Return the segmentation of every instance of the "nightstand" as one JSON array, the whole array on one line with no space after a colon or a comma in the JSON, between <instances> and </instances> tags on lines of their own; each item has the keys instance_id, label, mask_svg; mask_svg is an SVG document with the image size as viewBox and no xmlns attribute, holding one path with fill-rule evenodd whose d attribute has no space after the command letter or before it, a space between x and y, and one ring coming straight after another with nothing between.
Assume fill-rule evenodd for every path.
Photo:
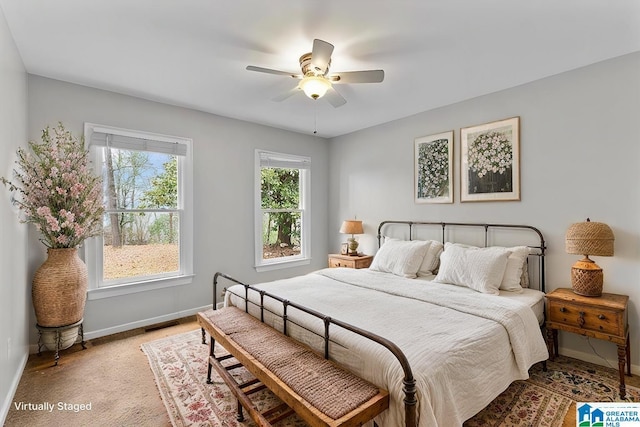
<instances>
[{"instance_id":1,"label":"nightstand","mask_svg":"<svg viewBox=\"0 0 640 427\"><path fill-rule=\"evenodd\" d=\"M328 263L329 267L333 268L337 267L356 268L354 269L368 268L371 264L373 257L372 255L361 255L355 256L335 254L329 254L328 259Z\"/></svg>"},{"instance_id":2,"label":"nightstand","mask_svg":"<svg viewBox=\"0 0 640 427\"><path fill-rule=\"evenodd\" d=\"M546 294L547 302L546 313L547 343L551 360L558 355L558 330L562 330L615 343L618 347L618 360L620 380L620 398L624 399L626 395L624 372L626 363L627 373L631 377L630 356L630 347L628 321L628 296L604 293L599 297L587 297L576 294L569 288L560 288Z\"/></svg>"}]
</instances>

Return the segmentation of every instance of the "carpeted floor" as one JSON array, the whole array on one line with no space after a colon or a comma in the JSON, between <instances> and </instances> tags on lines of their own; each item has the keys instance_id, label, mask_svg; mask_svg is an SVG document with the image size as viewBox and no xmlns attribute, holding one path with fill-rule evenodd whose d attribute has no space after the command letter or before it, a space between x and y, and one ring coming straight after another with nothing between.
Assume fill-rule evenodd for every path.
<instances>
[{"instance_id":1,"label":"carpeted floor","mask_svg":"<svg viewBox=\"0 0 640 427\"><path fill-rule=\"evenodd\" d=\"M78 345L62 352L58 366L52 366L53 356L51 352L40 355L31 355L8 414L5 426L41 426L62 425L85 426L140 426L167 427L172 425L214 425L235 426L235 401L225 405L225 385L218 382L206 389L209 397L198 396L200 383L205 381L207 347L200 344L200 330L192 318L170 327L154 330L138 330L90 341L85 351ZM540 425L575 426L575 401L596 401L595 397L608 393L615 398L617 387L617 371L562 357L545 374L534 367L531 380L515 383L480 414L464 425L470 427L481 425L499 426ZM175 388L178 397L160 399L164 382L173 382L184 386ZM172 405L179 406L188 401L193 420L179 421L181 416ZM636 400L640 399L639 377L628 378L628 391ZM164 374L157 370L162 366L175 367ZM265 395L263 404L270 404L273 398ZM542 405L549 409L536 418ZM187 353L170 349L191 348ZM212 415L222 421L209 423ZM50 412L43 404L54 406ZM296 425L293 420L286 425ZM552 386L556 393L549 392ZM567 416L558 415L565 411ZM176 346L176 340L183 343Z\"/></svg>"},{"instance_id":2,"label":"carpeted floor","mask_svg":"<svg viewBox=\"0 0 640 427\"><path fill-rule=\"evenodd\" d=\"M124 333L89 341L84 351L78 343L69 349L62 351L58 366L53 366L53 352L44 352L40 355L30 355L5 422L5 427L75 426L142 426L165 427L171 426L166 410L158 392L147 358L140 348L142 343L185 332L195 330L198 326L195 317L181 321L170 327L153 330L138 329ZM53 411L26 408L18 409L21 403L36 405L46 403L55 405ZM75 411L74 405L90 404L92 409ZM63 409L59 409L60 402Z\"/></svg>"}]
</instances>

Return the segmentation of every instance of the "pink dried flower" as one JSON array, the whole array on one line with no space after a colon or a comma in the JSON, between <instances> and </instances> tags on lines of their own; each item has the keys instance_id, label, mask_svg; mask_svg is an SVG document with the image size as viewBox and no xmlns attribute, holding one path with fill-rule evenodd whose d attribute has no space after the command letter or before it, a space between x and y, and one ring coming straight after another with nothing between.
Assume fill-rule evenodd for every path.
<instances>
[{"instance_id":1,"label":"pink dried flower","mask_svg":"<svg viewBox=\"0 0 640 427\"><path fill-rule=\"evenodd\" d=\"M60 123L52 130L48 127L42 131L42 143L28 142L32 152L19 148L17 152L19 170L14 169L14 182L2 177L0 179L12 192L16 192L12 200L18 206L22 222L33 223L42 235L41 241L49 248L70 248L79 246L87 238L100 234L102 227L102 217L104 209L102 205L102 179L93 173L83 139L77 139Z\"/></svg>"}]
</instances>

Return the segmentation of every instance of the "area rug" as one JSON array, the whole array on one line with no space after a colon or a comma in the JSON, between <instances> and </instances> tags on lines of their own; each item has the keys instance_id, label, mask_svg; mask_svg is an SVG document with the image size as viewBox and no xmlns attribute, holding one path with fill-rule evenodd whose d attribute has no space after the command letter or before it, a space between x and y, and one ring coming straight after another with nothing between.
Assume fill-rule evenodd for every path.
<instances>
[{"instance_id":1,"label":"area rug","mask_svg":"<svg viewBox=\"0 0 640 427\"><path fill-rule=\"evenodd\" d=\"M246 427L255 426L245 411L245 421L241 422L236 421L237 409L237 401L222 379L212 370L212 384L206 384L209 344L203 345L201 331L197 330L172 336L142 344L141 348L147 356L161 396L173 426L180 427L186 426ZM267 390L252 394L252 400L261 411L277 406L282 402ZM294 415L278 423L278 427L306 427L305 423ZM233 375L240 381L246 381L254 377L243 368L232 370ZM226 353L224 349L216 344L216 357Z\"/></svg>"},{"instance_id":2,"label":"area rug","mask_svg":"<svg viewBox=\"0 0 640 427\"><path fill-rule=\"evenodd\" d=\"M572 402L597 402L618 401L618 370L608 368L561 356L553 362L548 362L548 372L543 372L541 364L532 367L529 380L515 382L482 411L465 423L465 427L487 426L492 427L532 426L549 427L560 427ZM208 345L202 345L200 329L191 332L180 334L143 344L142 349L147 356L162 399L167 409L172 425L177 427L188 426L222 426L226 427L255 426L249 419L242 422L236 421L237 405L236 400L221 378L213 370L212 377L213 384L206 384ZM267 390L252 396L252 400L261 410L275 406L281 402ZM295 415L277 424L283 427L302 427L307 425ZM640 389L627 385L627 401L640 401ZM244 370L233 370L235 375L244 380L251 379L251 374ZM222 349L216 349L216 355L221 354Z\"/></svg>"}]
</instances>

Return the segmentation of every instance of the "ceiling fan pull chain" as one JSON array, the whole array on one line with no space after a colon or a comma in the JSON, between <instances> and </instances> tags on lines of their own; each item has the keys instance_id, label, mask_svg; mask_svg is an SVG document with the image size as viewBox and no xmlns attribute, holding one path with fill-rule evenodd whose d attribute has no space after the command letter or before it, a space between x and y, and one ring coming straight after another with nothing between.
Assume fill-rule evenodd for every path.
<instances>
[{"instance_id":1,"label":"ceiling fan pull chain","mask_svg":"<svg viewBox=\"0 0 640 427\"><path fill-rule=\"evenodd\" d=\"M317 103L314 107L314 127L313 134L316 135L317 135Z\"/></svg>"}]
</instances>

